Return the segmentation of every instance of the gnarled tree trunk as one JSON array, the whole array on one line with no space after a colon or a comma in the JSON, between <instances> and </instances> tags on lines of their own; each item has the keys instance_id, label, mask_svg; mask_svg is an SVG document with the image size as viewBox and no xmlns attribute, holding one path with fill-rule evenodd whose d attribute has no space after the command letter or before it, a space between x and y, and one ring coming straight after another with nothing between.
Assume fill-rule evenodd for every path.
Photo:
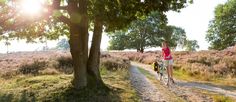
<instances>
[{"instance_id":1,"label":"gnarled tree trunk","mask_svg":"<svg viewBox=\"0 0 236 102\"><path fill-rule=\"evenodd\" d=\"M72 84L76 89L82 88L87 86L87 69L88 51L88 26L87 7L87 0L81 0L77 1L70 1L68 5L70 7L68 11L69 11L71 24L69 25L70 27L70 41L69 39L70 47L70 51L73 59L74 71L74 79L72 80ZM81 18L81 19L78 18L78 14ZM78 8L78 4L79 2L79 6Z\"/></svg>"},{"instance_id":2,"label":"gnarled tree trunk","mask_svg":"<svg viewBox=\"0 0 236 102\"><path fill-rule=\"evenodd\" d=\"M99 70L100 58L100 48L102 35L103 25L102 20L97 17L96 19L95 17L94 27L94 31L92 40L92 44L90 50L89 58L87 66L87 73L88 85L92 87L100 87L104 86L104 84L101 78Z\"/></svg>"}]
</instances>

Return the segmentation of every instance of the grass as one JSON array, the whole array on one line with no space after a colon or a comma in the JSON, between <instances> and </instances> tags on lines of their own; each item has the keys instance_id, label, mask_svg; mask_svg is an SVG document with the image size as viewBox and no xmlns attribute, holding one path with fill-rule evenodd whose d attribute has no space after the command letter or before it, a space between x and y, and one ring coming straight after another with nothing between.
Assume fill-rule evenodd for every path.
<instances>
[{"instance_id":1,"label":"grass","mask_svg":"<svg viewBox=\"0 0 236 102\"><path fill-rule=\"evenodd\" d=\"M187 72L180 70L174 70L173 74L175 78L188 81L193 81L194 79L194 77L189 75Z\"/></svg>"},{"instance_id":2,"label":"grass","mask_svg":"<svg viewBox=\"0 0 236 102\"><path fill-rule=\"evenodd\" d=\"M128 60L120 58L115 57L108 55L101 57L101 66L100 70L103 80L107 87L101 88L85 88L78 90L73 88L71 84L71 80L73 79L73 68L72 59L69 53L54 53L56 52L46 53L44 52L40 53L23 53L19 55L18 53L10 56L5 56L3 60L0 61L1 68L0 69L0 102L35 102L33 101L42 102L91 102L118 102L122 101L135 102L140 100L135 90L131 87L129 79L129 74L127 70L130 64Z\"/></svg>"},{"instance_id":3,"label":"grass","mask_svg":"<svg viewBox=\"0 0 236 102\"><path fill-rule=\"evenodd\" d=\"M213 95L213 98L214 102L235 102L234 99L220 95Z\"/></svg>"},{"instance_id":4,"label":"grass","mask_svg":"<svg viewBox=\"0 0 236 102\"><path fill-rule=\"evenodd\" d=\"M162 95L166 97L164 98L168 100L165 101L170 102L184 102L184 100L183 99L179 97L175 94L171 92L165 87L162 85L161 85L160 81L157 80L154 75L145 70L141 68L138 68L142 74L144 74L157 88L158 86L158 91L159 89L160 93L164 94Z\"/></svg>"},{"instance_id":5,"label":"grass","mask_svg":"<svg viewBox=\"0 0 236 102\"><path fill-rule=\"evenodd\" d=\"M110 90L109 91L104 89L92 89L86 88L78 90L72 88L70 82L73 78L72 75L61 74L53 75L40 75L36 76L28 75L19 75L14 77L10 79L0 79L0 102L25 102L30 101L34 102L35 101L40 102L44 101L57 102L66 102L64 101L71 102L97 102L95 101L102 102L109 102L126 101L131 102L140 100L135 91L130 85L130 83L128 77L129 76L127 71L125 70L109 71L102 68L101 72L103 80Z\"/></svg>"},{"instance_id":6,"label":"grass","mask_svg":"<svg viewBox=\"0 0 236 102\"><path fill-rule=\"evenodd\" d=\"M206 78L205 76L197 75L192 75L185 71L178 69L179 70L174 70L173 74L175 78L176 77L178 79L184 80L187 81L202 82L201 83L211 84L221 86L222 88L226 87L230 87L234 90L236 90L236 78L229 79L229 78L216 77Z\"/></svg>"},{"instance_id":7,"label":"grass","mask_svg":"<svg viewBox=\"0 0 236 102\"><path fill-rule=\"evenodd\" d=\"M27 76L21 75L23 76L18 76L8 80L1 81L0 92L0 101L37 101L45 99L45 97L52 95L53 92L60 91L59 89L64 89L69 88L69 80L71 80L72 76L70 75L50 75L32 76Z\"/></svg>"},{"instance_id":8,"label":"grass","mask_svg":"<svg viewBox=\"0 0 236 102\"><path fill-rule=\"evenodd\" d=\"M220 94L208 91L200 89L193 89L193 91L206 95L210 96L213 100L215 102L235 102L234 99L226 96L224 96Z\"/></svg>"}]
</instances>

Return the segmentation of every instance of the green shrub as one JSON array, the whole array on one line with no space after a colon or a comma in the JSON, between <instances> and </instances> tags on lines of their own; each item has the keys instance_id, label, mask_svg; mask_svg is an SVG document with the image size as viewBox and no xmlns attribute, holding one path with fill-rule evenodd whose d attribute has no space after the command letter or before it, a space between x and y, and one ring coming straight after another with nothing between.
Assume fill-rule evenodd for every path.
<instances>
[{"instance_id":1,"label":"green shrub","mask_svg":"<svg viewBox=\"0 0 236 102\"><path fill-rule=\"evenodd\" d=\"M40 61L36 60L32 63L24 64L22 64L18 70L20 73L25 74L30 74L35 75L39 74L39 71L45 69L47 67L48 63L49 62L44 61Z\"/></svg>"}]
</instances>

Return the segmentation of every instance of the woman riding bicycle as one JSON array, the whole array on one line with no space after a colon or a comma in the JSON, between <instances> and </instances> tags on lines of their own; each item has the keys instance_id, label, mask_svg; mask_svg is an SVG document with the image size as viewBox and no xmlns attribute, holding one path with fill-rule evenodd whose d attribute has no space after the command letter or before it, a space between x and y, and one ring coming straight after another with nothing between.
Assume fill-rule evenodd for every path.
<instances>
[{"instance_id":1,"label":"woman riding bicycle","mask_svg":"<svg viewBox=\"0 0 236 102\"><path fill-rule=\"evenodd\" d=\"M168 80L167 84L169 87L169 85L170 80L173 84L174 83L173 76L173 57L172 59L170 48L169 49L167 41L163 41L165 42L162 42L162 55L164 62L165 67L167 68Z\"/></svg>"}]
</instances>

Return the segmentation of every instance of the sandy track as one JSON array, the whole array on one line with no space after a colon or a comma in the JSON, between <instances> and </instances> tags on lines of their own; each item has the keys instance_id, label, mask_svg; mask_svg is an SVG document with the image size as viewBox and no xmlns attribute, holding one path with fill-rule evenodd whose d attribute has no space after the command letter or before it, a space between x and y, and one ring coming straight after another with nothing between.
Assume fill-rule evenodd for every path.
<instances>
[{"instance_id":1,"label":"sandy track","mask_svg":"<svg viewBox=\"0 0 236 102\"><path fill-rule=\"evenodd\" d=\"M130 74L130 78L132 86L134 87L140 96L142 100L142 102L165 102L165 99L164 98L158 90L158 88L153 85L146 77L147 76L145 76L138 70L136 66L131 66L131 68L129 70Z\"/></svg>"}]
</instances>

